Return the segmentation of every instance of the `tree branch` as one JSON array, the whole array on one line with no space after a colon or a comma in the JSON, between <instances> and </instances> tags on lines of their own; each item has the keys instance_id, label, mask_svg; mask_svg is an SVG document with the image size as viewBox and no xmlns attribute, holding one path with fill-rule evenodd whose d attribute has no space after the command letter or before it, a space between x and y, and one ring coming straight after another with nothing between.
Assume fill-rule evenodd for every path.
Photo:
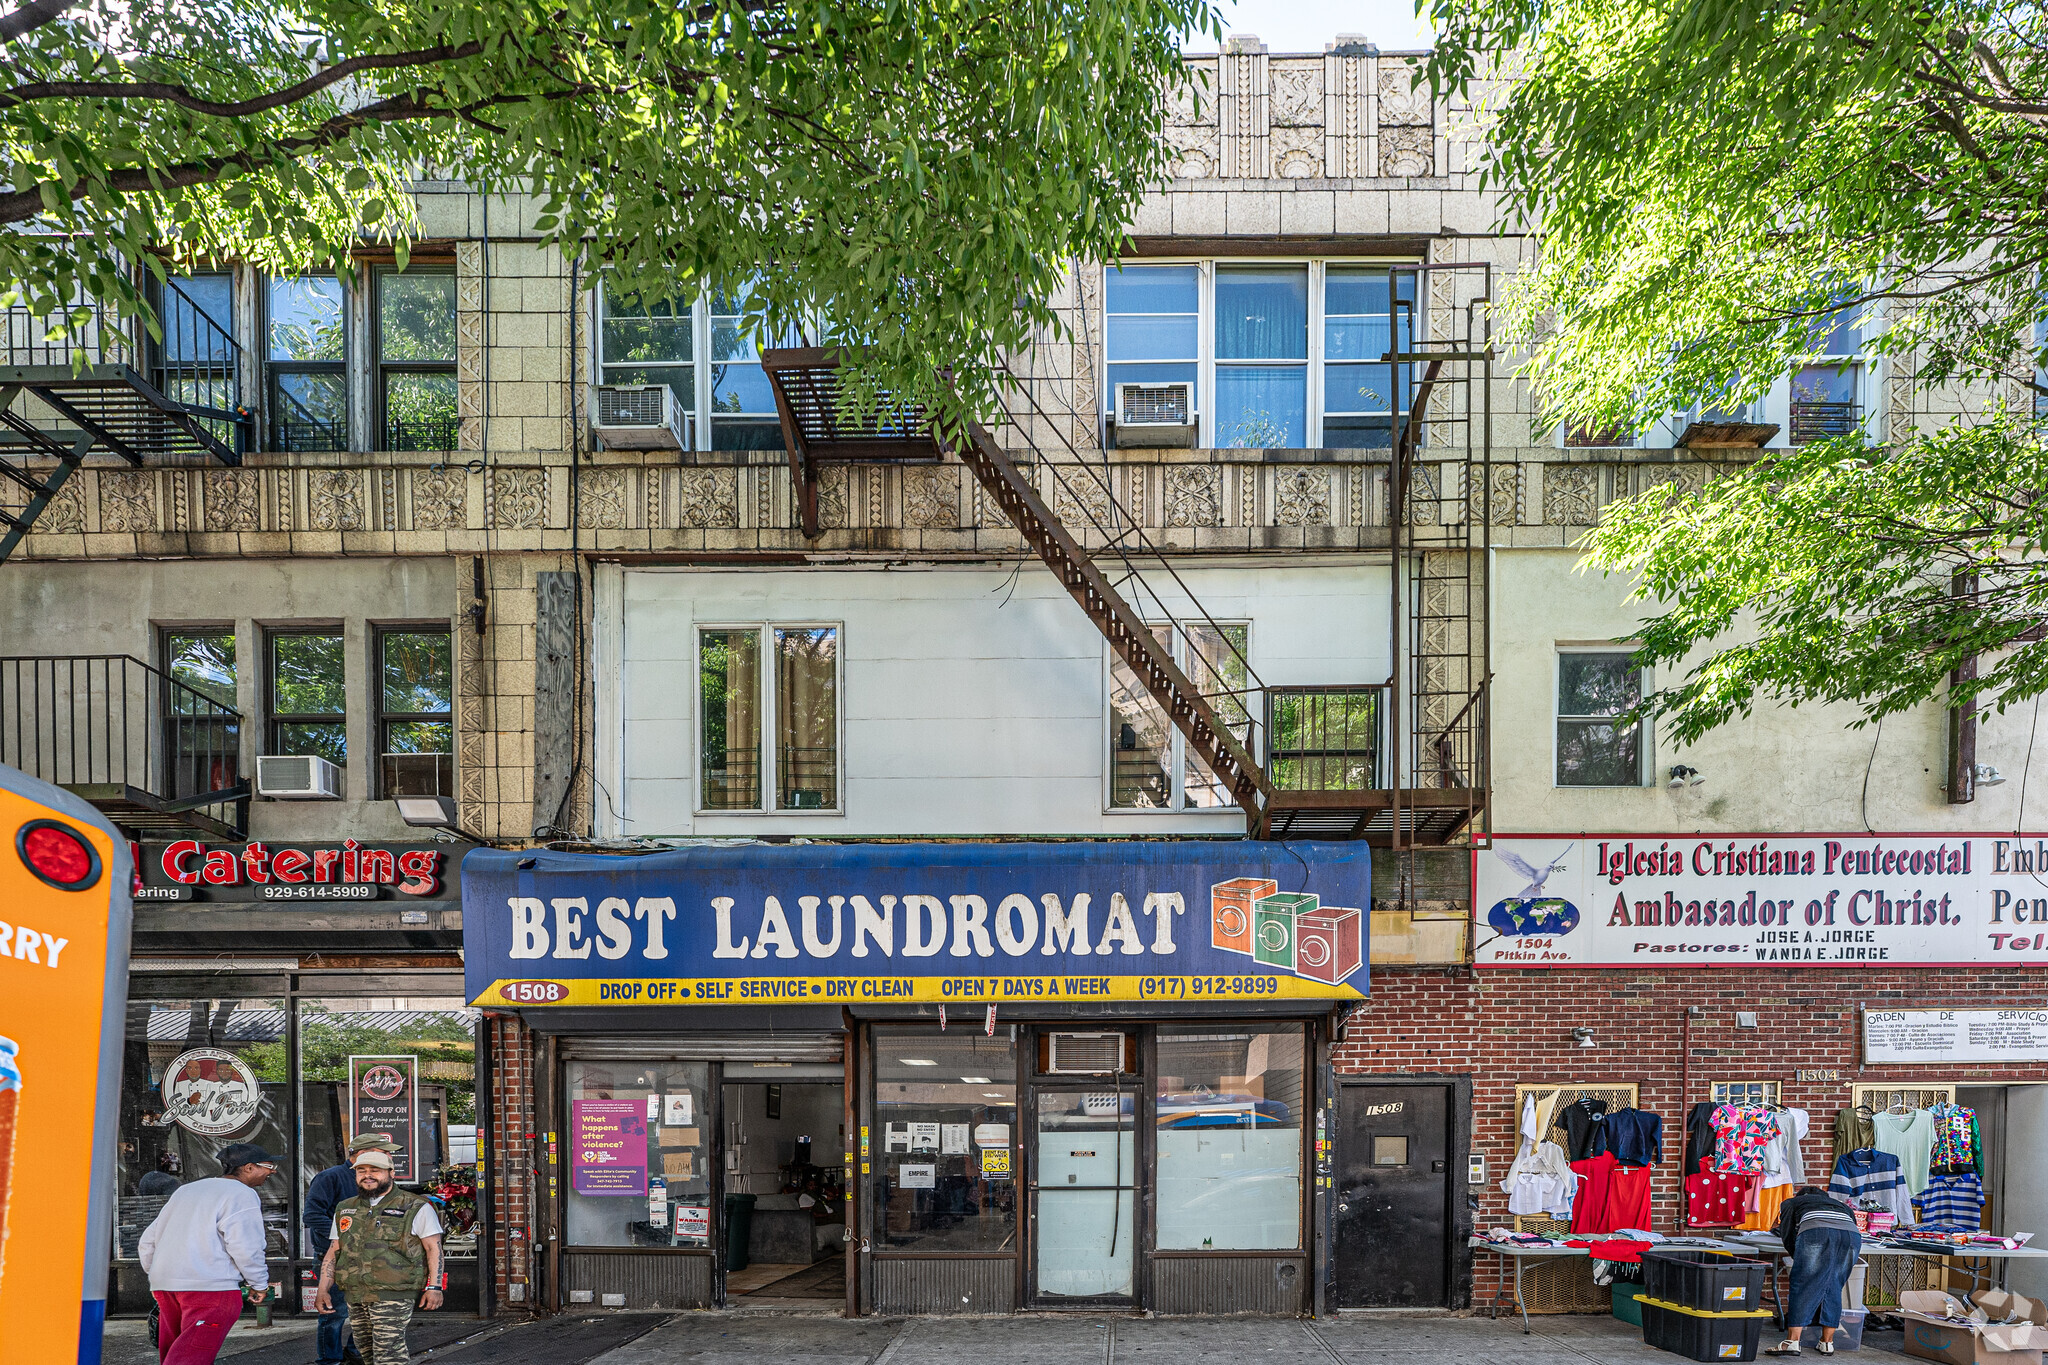
<instances>
[{"instance_id":1,"label":"tree branch","mask_svg":"<svg viewBox=\"0 0 2048 1365\"><path fill-rule=\"evenodd\" d=\"M164 101L214 118L243 118L295 104L364 70L392 70L443 63L478 55L484 50L479 40L456 46L445 45L409 52L367 55L346 59L288 87L246 100L225 102L203 99L182 85L163 82L100 82L56 81L25 84L0 92L0 111L40 99L110 98Z\"/></svg>"},{"instance_id":2,"label":"tree branch","mask_svg":"<svg viewBox=\"0 0 2048 1365\"><path fill-rule=\"evenodd\" d=\"M28 0L21 7L0 18L0 43L12 43L33 31L53 21L76 4L78 0Z\"/></svg>"}]
</instances>

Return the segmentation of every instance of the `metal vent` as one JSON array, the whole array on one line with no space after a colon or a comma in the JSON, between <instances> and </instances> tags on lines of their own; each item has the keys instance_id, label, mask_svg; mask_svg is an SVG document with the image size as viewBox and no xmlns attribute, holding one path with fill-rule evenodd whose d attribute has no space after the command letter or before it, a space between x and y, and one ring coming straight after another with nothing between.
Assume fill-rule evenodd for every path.
<instances>
[{"instance_id":1,"label":"metal vent","mask_svg":"<svg viewBox=\"0 0 2048 1365\"><path fill-rule=\"evenodd\" d=\"M1191 386L1185 383L1163 384L1123 384L1118 386L1118 423L1123 426L1144 425L1185 425L1192 420Z\"/></svg>"},{"instance_id":2,"label":"metal vent","mask_svg":"<svg viewBox=\"0 0 2048 1365\"><path fill-rule=\"evenodd\" d=\"M1049 1040L1048 1074L1106 1075L1122 1071L1126 1037L1121 1033L1053 1033Z\"/></svg>"},{"instance_id":3,"label":"metal vent","mask_svg":"<svg viewBox=\"0 0 2048 1365\"><path fill-rule=\"evenodd\" d=\"M597 426L663 426L665 388L661 386L599 386L595 389Z\"/></svg>"}]
</instances>

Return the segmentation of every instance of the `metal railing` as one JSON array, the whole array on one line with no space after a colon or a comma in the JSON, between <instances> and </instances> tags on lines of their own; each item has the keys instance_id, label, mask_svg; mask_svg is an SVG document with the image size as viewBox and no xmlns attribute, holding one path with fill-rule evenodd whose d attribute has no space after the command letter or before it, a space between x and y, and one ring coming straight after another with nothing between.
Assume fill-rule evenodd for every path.
<instances>
[{"instance_id":1,"label":"metal railing","mask_svg":"<svg viewBox=\"0 0 2048 1365\"><path fill-rule=\"evenodd\" d=\"M22 303L5 309L3 341L10 367L73 367L81 365L135 364L138 357L130 322L96 301L85 301L56 313L41 313Z\"/></svg>"},{"instance_id":2,"label":"metal railing","mask_svg":"<svg viewBox=\"0 0 2048 1365\"><path fill-rule=\"evenodd\" d=\"M129 655L0 657L0 761L53 784L78 789L91 799L142 807L161 814L196 813L244 833L249 788L240 771L241 714L234 708Z\"/></svg>"},{"instance_id":3,"label":"metal railing","mask_svg":"<svg viewBox=\"0 0 2048 1365\"><path fill-rule=\"evenodd\" d=\"M1862 412L1860 404L1848 402L1794 401L1791 406L1790 441L1796 445L1856 434L1862 427Z\"/></svg>"},{"instance_id":4,"label":"metal railing","mask_svg":"<svg viewBox=\"0 0 2048 1365\"><path fill-rule=\"evenodd\" d=\"M1265 691L1266 764L1268 777L1275 791L1361 791L1383 789L1388 785L1384 760L1388 686L1383 684L1269 687Z\"/></svg>"},{"instance_id":5,"label":"metal railing","mask_svg":"<svg viewBox=\"0 0 2048 1365\"><path fill-rule=\"evenodd\" d=\"M231 414L238 408L240 347L228 333L172 280L164 280L156 306L161 339L153 346L153 379L160 392L195 411Z\"/></svg>"},{"instance_id":6,"label":"metal railing","mask_svg":"<svg viewBox=\"0 0 2048 1365\"><path fill-rule=\"evenodd\" d=\"M392 452L439 451L453 451L459 447L459 418L451 417L405 420L393 419L386 422L384 450Z\"/></svg>"},{"instance_id":7,"label":"metal railing","mask_svg":"<svg viewBox=\"0 0 2048 1365\"><path fill-rule=\"evenodd\" d=\"M171 279L163 282L155 304L161 339L149 339L139 319L125 318L99 300L86 300L58 312L41 313L23 303L5 309L0 338L10 367L76 369L89 366L124 365L147 371L151 382L173 403L204 414L230 416L238 406L240 348L229 333Z\"/></svg>"},{"instance_id":8,"label":"metal railing","mask_svg":"<svg viewBox=\"0 0 2048 1365\"><path fill-rule=\"evenodd\" d=\"M1433 733L1419 736L1423 741L1415 785L1447 789L1486 788L1488 779L1485 771L1488 684L1484 680L1471 693L1450 721Z\"/></svg>"}]
</instances>

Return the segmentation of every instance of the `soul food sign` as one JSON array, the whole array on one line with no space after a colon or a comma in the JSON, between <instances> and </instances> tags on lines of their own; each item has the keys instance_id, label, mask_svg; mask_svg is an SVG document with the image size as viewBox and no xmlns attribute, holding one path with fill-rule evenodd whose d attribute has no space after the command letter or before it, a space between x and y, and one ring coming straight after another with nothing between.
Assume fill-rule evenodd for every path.
<instances>
[{"instance_id":1,"label":"soul food sign","mask_svg":"<svg viewBox=\"0 0 2048 1365\"><path fill-rule=\"evenodd\" d=\"M924 845L697 848L635 858L478 850L463 860L465 955L470 997L478 1005L851 1003L856 1002L1358 998L1366 987L1365 912L1370 893L1370 850L1358 844L1198 843L1194 844Z\"/></svg>"},{"instance_id":2,"label":"soul food sign","mask_svg":"<svg viewBox=\"0 0 2048 1365\"><path fill-rule=\"evenodd\" d=\"M1988 962L2048 963L2048 839L2028 835L1716 837L1636 834L1570 838L1497 836L1491 848L1474 851L1475 965L1505 967L1657 964L1854 966L1872 963L1953 964Z\"/></svg>"}]
</instances>

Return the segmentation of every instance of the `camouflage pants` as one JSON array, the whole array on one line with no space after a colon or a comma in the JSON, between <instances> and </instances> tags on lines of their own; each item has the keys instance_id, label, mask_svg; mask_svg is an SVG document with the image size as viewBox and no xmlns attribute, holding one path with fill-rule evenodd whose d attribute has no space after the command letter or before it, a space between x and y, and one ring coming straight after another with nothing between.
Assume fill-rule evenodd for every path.
<instances>
[{"instance_id":1,"label":"camouflage pants","mask_svg":"<svg viewBox=\"0 0 2048 1365\"><path fill-rule=\"evenodd\" d=\"M358 1346L368 1365L411 1365L405 1334L414 1310L413 1300L384 1300L366 1297L351 1304L351 1318Z\"/></svg>"}]
</instances>

